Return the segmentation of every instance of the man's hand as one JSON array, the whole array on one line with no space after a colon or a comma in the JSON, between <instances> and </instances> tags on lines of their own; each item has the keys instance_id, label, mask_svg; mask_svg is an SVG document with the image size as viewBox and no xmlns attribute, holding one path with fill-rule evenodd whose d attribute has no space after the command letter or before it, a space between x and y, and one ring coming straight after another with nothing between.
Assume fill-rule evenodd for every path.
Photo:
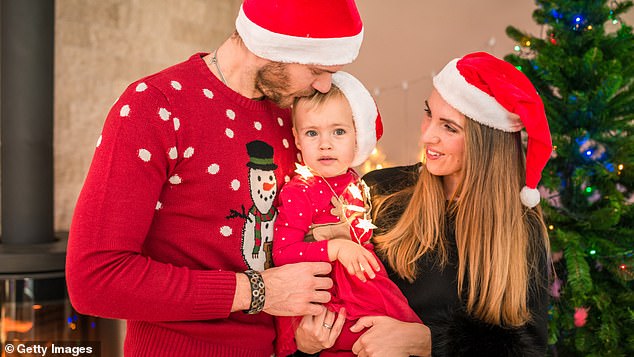
<instances>
[{"instance_id":1,"label":"man's hand","mask_svg":"<svg viewBox=\"0 0 634 357\"><path fill-rule=\"evenodd\" d=\"M328 291L333 285L332 280L326 276L331 270L331 265L324 262L305 262L301 263L290 264L265 270L261 272L265 285L265 301L264 312L276 316L320 315L326 309L322 304L327 303L331 297Z\"/></svg>"},{"instance_id":2,"label":"man's hand","mask_svg":"<svg viewBox=\"0 0 634 357\"><path fill-rule=\"evenodd\" d=\"M303 317L295 333L295 338L298 350L306 353L313 354L325 349L332 347L342 330L345 321L346 313L343 307L338 314L326 309L323 313L315 316L307 315Z\"/></svg>"}]
</instances>

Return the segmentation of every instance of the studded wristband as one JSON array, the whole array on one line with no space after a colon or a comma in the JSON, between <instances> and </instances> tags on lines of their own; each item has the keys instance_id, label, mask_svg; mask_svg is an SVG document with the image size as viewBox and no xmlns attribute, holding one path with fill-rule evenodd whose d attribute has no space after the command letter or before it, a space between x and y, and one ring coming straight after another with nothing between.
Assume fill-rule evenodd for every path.
<instances>
[{"instance_id":1,"label":"studded wristband","mask_svg":"<svg viewBox=\"0 0 634 357\"><path fill-rule=\"evenodd\" d=\"M250 314L256 314L262 311L264 307L265 301L265 287L263 279L260 273L254 270L248 270L243 273L248 277L251 289L251 301L249 310L244 310L245 313Z\"/></svg>"}]
</instances>

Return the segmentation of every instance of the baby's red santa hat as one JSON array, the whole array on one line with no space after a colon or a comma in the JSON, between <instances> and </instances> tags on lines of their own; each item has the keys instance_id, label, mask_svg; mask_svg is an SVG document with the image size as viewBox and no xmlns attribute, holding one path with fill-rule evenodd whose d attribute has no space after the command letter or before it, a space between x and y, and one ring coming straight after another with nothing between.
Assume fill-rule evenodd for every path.
<instances>
[{"instance_id":1,"label":"baby's red santa hat","mask_svg":"<svg viewBox=\"0 0 634 357\"><path fill-rule=\"evenodd\" d=\"M552 141L542 100L528 78L511 64L484 52L478 52L450 61L433 79L433 85L446 102L466 116L480 123L496 129L508 132L518 132L525 126L528 137L528 143L526 157L526 186L520 191L521 202L528 207L534 207L540 202L540 196L537 187L543 170L552 153Z\"/></svg>"},{"instance_id":2,"label":"baby's red santa hat","mask_svg":"<svg viewBox=\"0 0 634 357\"><path fill-rule=\"evenodd\" d=\"M247 48L259 57L278 62L323 65L341 65L350 63L357 57L363 38L363 24L354 0L244 0L236 20L236 28Z\"/></svg>"},{"instance_id":3,"label":"baby's red santa hat","mask_svg":"<svg viewBox=\"0 0 634 357\"><path fill-rule=\"evenodd\" d=\"M332 84L339 88L346 98L351 108L356 134L356 152L351 164L352 167L360 165L369 157L383 133L383 128L380 114L374 100L366 87L356 78L347 72L339 71L332 75Z\"/></svg>"}]
</instances>

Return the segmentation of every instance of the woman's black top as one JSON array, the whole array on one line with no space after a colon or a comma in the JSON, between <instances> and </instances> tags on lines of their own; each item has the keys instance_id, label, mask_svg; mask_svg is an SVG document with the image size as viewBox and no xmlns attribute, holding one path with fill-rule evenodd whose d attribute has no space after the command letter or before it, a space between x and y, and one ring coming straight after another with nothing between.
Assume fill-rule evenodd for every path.
<instances>
[{"instance_id":1,"label":"woman's black top","mask_svg":"<svg viewBox=\"0 0 634 357\"><path fill-rule=\"evenodd\" d=\"M486 323L468 315L457 291L457 267L458 259L455 238L455 227L453 217L448 216L445 233L449 263L442 267L437 264L432 252L425 255L418 262L418 276L412 283L399 277L390 268L388 264L384 262L391 279L396 283L408 300L411 307L432 332L432 356L545 356L547 344L547 319L548 295L547 260L545 252L540 258L539 267L541 279L529 281L529 308L533 316L532 321L520 328L506 328ZM373 196L389 194L415 184L418 178L418 165L399 167L373 171L364 176L365 182L370 186ZM380 228L379 232L390 228L400 216L408 203L406 197L383 217L378 217L374 223ZM542 237L534 237L534 244L540 244Z\"/></svg>"}]
</instances>

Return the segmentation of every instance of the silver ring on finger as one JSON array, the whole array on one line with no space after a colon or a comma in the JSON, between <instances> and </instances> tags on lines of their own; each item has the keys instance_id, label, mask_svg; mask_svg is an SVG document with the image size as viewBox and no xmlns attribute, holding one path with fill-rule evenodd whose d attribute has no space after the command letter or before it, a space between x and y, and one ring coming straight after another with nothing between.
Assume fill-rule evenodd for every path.
<instances>
[{"instance_id":1,"label":"silver ring on finger","mask_svg":"<svg viewBox=\"0 0 634 357\"><path fill-rule=\"evenodd\" d=\"M324 322L323 324L323 328L324 327L327 329L332 329L333 326Z\"/></svg>"}]
</instances>

